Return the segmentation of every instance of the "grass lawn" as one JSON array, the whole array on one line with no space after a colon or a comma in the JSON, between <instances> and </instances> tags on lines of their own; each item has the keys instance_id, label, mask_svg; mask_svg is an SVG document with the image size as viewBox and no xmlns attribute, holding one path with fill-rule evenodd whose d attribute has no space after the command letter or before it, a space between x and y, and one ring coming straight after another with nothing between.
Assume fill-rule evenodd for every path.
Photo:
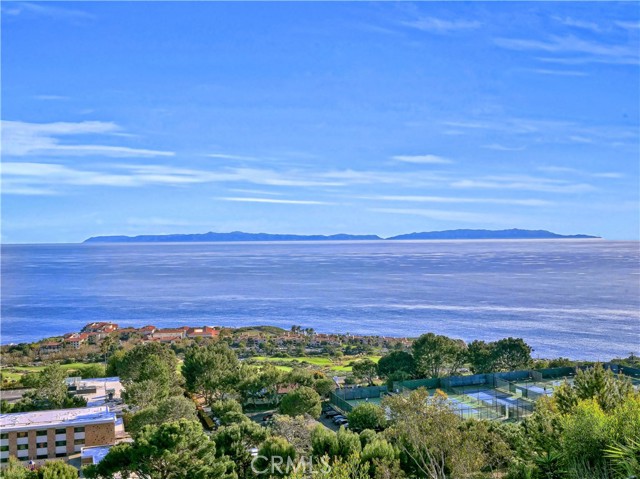
<instances>
[{"instance_id":1,"label":"grass lawn","mask_svg":"<svg viewBox=\"0 0 640 479\"><path fill-rule=\"evenodd\" d=\"M4 378L10 381L18 381L22 375L30 373L40 372L45 369L45 366L25 366L21 367L1 368L3 378ZM91 363L73 362L75 363L61 364L62 369L69 371L77 370L92 365L103 365L103 363Z\"/></svg>"},{"instance_id":2,"label":"grass lawn","mask_svg":"<svg viewBox=\"0 0 640 479\"><path fill-rule=\"evenodd\" d=\"M333 359L325 357L292 357L282 358L258 356L250 359L265 362L270 362L291 363L293 366L298 365L311 365L316 366L322 369L328 369L337 372L351 372L352 368L348 365L354 361L365 359L369 359L377 363L381 356L367 356L363 357L357 356L346 356L339 358ZM285 367L279 365L279 369ZM290 371L292 367L287 367Z\"/></svg>"}]
</instances>

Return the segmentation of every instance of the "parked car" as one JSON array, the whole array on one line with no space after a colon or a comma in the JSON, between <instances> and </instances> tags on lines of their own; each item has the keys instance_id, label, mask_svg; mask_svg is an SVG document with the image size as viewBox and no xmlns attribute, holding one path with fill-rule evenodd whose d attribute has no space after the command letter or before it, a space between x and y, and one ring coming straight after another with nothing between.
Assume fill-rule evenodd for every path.
<instances>
[{"instance_id":1,"label":"parked car","mask_svg":"<svg viewBox=\"0 0 640 479\"><path fill-rule=\"evenodd\" d=\"M325 415L327 418L331 418L336 416L340 414L337 411L333 410L326 412Z\"/></svg>"},{"instance_id":2,"label":"parked car","mask_svg":"<svg viewBox=\"0 0 640 479\"><path fill-rule=\"evenodd\" d=\"M262 419L263 422L265 422L269 421L273 419L273 414L269 413L271 414L265 414Z\"/></svg>"},{"instance_id":3,"label":"parked car","mask_svg":"<svg viewBox=\"0 0 640 479\"><path fill-rule=\"evenodd\" d=\"M348 421L346 418L342 418L334 422L338 425L341 426L348 427Z\"/></svg>"},{"instance_id":4,"label":"parked car","mask_svg":"<svg viewBox=\"0 0 640 479\"><path fill-rule=\"evenodd\" d=\"M334 417L333 420L334 423L338 424L338 422L342 420L346 420L345 416L342 415L338 415Z\"/></svg>"}]
</instances>

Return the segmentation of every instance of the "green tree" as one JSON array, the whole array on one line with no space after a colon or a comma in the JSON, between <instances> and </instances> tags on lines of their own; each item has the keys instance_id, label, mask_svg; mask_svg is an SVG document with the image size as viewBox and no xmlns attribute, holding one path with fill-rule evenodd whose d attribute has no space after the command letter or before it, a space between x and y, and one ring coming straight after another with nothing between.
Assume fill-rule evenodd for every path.
<instances>
[{"instance_id":1,"label":"green tree","mask_svg":"<svg viewBox=\"0 0 640 479\"><path fill-rule=\"evenodd\" d=\"M358 434L341 426L336 435L338 444L338 448L337 455L345 459L347 459L354 455L359 455L362 449L360 439Z\"/></svg>"},{"instance_id":2,"label":"green tree","mask_svg":"<svg viewBox=\"0 0 640 479\"><path fill-rule=\"evenodd\" d=\"M507 337L496 341L493 346L493 371L508 371L524 369L530 366L532 359L531 354L533 350L522 338Z\"/></svg>"},{"instance_id":3,"label":"green tree","mask_svg":"<svg viewBox=\"0 0 640 479\"><path fill-rule=\"evenodd\" d=\"M23 466L21 462L14 456L9 456L8 461L1 471L3 479L31 479L34 477L29 470Z\"/></svg>"},{"instance_id":4,"label":"green tree","mask_svg":"<svg viewBox=\"0 0 640 479\"><path fill-rule=\"evenodd\" d=\"M258 453L258 457L254 462L255 472L261 477L268 477L266 473L276 477L288 475L291 471L288 466L296 459L296 449L285 439L278 436L267 438L261 446Z\"/></svg>"},{"instance_id":5,"label":"green tree","mask_svg":"<svg viewBox=\"0 0 640 479\"><path fill-rule=\"evenodd\" d=\"M296 416L275 415L271 425L271 431L273 435L279 436L285 438L296 450L299 455L308 455L312 448L312 443L311 439L312 433L312 424L315 424L306 417L300 415Z\"/></svg>"},{"instance_id":6,"label":"green tree","mask_svg":"<svg viewBox=\"0 0 640 479\"><path fill-rule=\"evenodd\" d=\"M579 370L574 379L573 384L565 383L555 390L554 397L561 413L570 413L580 400L589 399L595 399L604 411L611 411L623 402L633 391L633 385L628 378L621 376L617 377L611 370L605 370L601 363L596 363L595 367Z\"/></svg>"},{"instance_id":7,"label":"green tree","mask_svg":"<svg viewBox=\"0 0 640 479\"><path fill-rule=\"evenodd\" d=\"M472 477L483 469L489 462L485 456L482 445L472 434L466 433L462 427L462 419L449 407L446 396L438 393L430 398L426 389L420 388L407 395L397 395L386 397L383 401L383 406L390 416L390 425L385 431L385 435L401 450L405 471L420 477L432 479L444 479L450 477Z\"/></svg>"},{"instance_id":8,"label":"green tree","mask_svg":"<svg viewBox=\"0 0 640 479\"><path fill-rule=\"evenodd\" d=\"M38 468L34 475L34 479L74 479L78 478L78 470L74 467L61 461L48 461L42 466Z\"/></svg>"},{"instance_id":9,"label":"green tree","mask_svg":"<svg viewBox=\"0 0 640 479\"><path fill-rule=\"evenodd\" d=\"M332 458L338 454L338 442L336 433L319 424L313 430L311 435L312 453L314 457L319 458L326 455L330 458Z\"/></svg>"},{"instance_id":10,"label":"green tree","mask_svg":"<svg viewBox=\"0 0 640 479\"><path fill-rule=\"evenodd\" d=\"M314 418L318 418L321 413L321 399L318 393L310 387L305 386L301 386L285 395L282 400L279 407L280 413L292 416L307 414Z\"/></svg>"},{"instance_id":11,"label":"green tree","mask_svg":"<svg viewBox=\"0 0 640 479\"><path fill-rule=\"evenodd\" d=\"M79 369L79 374L83 379L94 378L100 378L105 377L106 371L104 366L100 364L92 364L90 365L84 366Z\"/></svg>"},{"instance_id":12,"label":"green tree","mask_svg":"<svg viewBox=\"0 0 640 479\"><path fill-rule=\"evenodd\" d=\"M268 436L267 429L251 421L249 421L221 427L214 433L213 438L217 448L216 453L218 457L226 456L230 458L236 466L236 471L239 478L250 477L250 464L252 460L251 449L259 446Z\"/></svg>"},{"instance_id":13,"label":"green tree","mask_svg":"<svg viewBox=\"0 0 640 479\"><path fill-rule=\"evenodd\" d=\"M528 367L532 364L531 354L532 350L530 346L525 343L523 339L509 337L493 342L488 343L476 340L469 344L467 351L467 358L474 373L483 373L524 369Z\"/></svg>"},{"instance_id":14,"label":"green tree","mask_svg":"<svg viewBox=\"0 0 640 479\"><path fill-rule=\"evenodd\" d=\"M314 383L313 387L320 396L324 398L328 397L330 393L336 389L336 384L332 379L326 378L320 378Z\"/></svg>"},{"instance_id":15,"label":"green tree","mask_svg":"<svg viewBox=\"0 0 640 479\"><path fill-rule=\"evenodd\" d=\"M36 402L42 401L48 403L50 409L56 409L62 407L67 397L67 387L65 381L66 377L66 373L59 364L53 364L46 367L39 375L34 398Z\"/></svg>"},{"instance_id":16,"label":"green tree","mask_svg":"<svg viewBox=\"0 0 640 479\"><path fill-rule=\"evenodd\" d=\"M381 407L371 403L362 403L355 407L352 411L348 413L349 427L355 431L361 431L367 429L377 430L383 427L385 423L385 417L383 409Z\"/></svg>"},{"instance_id":17,"label":"green tree","mask_svg":"<svg viewBox=\"0 0 640 479\"><path fill-rule=\"evenodd\" d=\"M85 468L85 476L91 479L110 479L118 472L122 478L129 478L133 474L142 479L237 479L233 463L225 457L217 457L215 443L206 435L198 422L183 420L158 426L147 426L138 434L133 443L124 443L114 446L107 455L99 464Z\"/></svg>"},{"instance_id":18,"label":"green tree","mask_svg":"<svg viewBox=\"0 0 640 479\"><path fill-rule=\"evenodd\" d=\"M371 477L381 476L384 471L394 471L392 478L396 479L402 476L398 459L398 453L390 443L381 438L377 438L363 448L361 456L361 462L369 465L369 473Z\"/></svg>"},{"instance_id":19,"label":"green tree","mask_svg":"<svg viewBox=\"0 0 640 479\"><path fill-rule=\"evenodd\" d=\"M364 448L364 447L378 437L378 434L373 430L369 429L365 429L361 431L360 431L359 435L362 447Z\"/></svg>"},{"instance_id":20,"label":"green tree","mask_svg":"<svg viewBox=\"0 0 640 479\"><path fill-rule=\"evenodd\" d=\"M185 419L193 421L197 421L196 409L195 404L191 400L181 396L174 396L163 400L154 405L139 411L134 414L127 425L127 429L134 438L145 426L153 425L158 426L165 423L177 421L181 419Z\"/></svg>"},{"instance_id":21,"label":"green tree","mask_svg":"<svg viewBox=\"0 0 640 479\"><path fill-rule=\"evenodd\" d=\"M211 405L211 414L213 417L220 418L231 412L242 414L243 412L242 405L237 401L233 399L220 399L222 400L214 401Z\"/></svg>"},{"instance_id":22,"label":"green tree","mask_svg":"<svg viewBox=\"0 0 640 479\"><path fill-rule=\"evenodd\" d=\"M174 352L164 344L156 343L143 343L136 346L122 355L116 353L111 357L112 362L109 367L110 371L116 372L124 386L123 397L128 404L146 408L154 403L180 393L180 380L177 374L177 358Z\"/></svg>"},{"instance_id":23,"label":"green tree","mask_svg":"<svg viewBox=\"0 0 640 479\"><path fill-rule=\"evenodd\" d=\"M378 374L382 377L388 377L393 374L400 372L403 372L412 377L415 373L415 362L413 357L410 353L403 351L392 351L392 352L381 358L377 364Z\"/></svg>"},{"instance_id":24,"label":"green tree","mask_svg":"<svg viewBox=\"0 0 640 479\"><path fill-rule=\"evenodd\" d=\"M42 371L34 375L29 375L29 379L26 382L35 390L29 392L19 401L7 409L3 406L3 411L10 412L23 412L27 411L81 407L86 406L86 400L79 396L72 396L68 391L65 381L66 377L66 373L59 364L53 364L48 366Z\"/></svg>"},{"instance_id":25,"label":"green tree","mask_svg":"<svg viewBox=\"0 0 640 479\"><path fill-rule=\"evenodd\" d=\"M432 333L428 333L419 337L412 345L413 356L415 363L416 374L421 377L439 377L445 373L452 375L456 373L458 368L463 364L466 352L466 346L463 341L455 340L446 336L438 335Z\"/></svg>"},{"instance_id":26,"label":"green tree","mask_svg":"<svg viewBox=\"0 0 640 479\"><path fill-rule=\"evenodd\" d=\"M287 373L284 381L288 384L292 384L302 386L313 387L316 380L311 372L305 369L301 368L295 368Z\"/></svg>"},{"instance_id":27,"label":"green tree","mask_svg":"<svg viewBox=\"0 0 640 479\"><path fill-rule=\"evenodd\" d=\"M472 371L477 374L492 372L494 367L493 360L493 352L492 345L484 341L474 340L468 345L467 354L467 358L470 364Z\"/></svg>"},{"instance_id":28,"label":"green tree","mask_svg":"<svg viewBox=\"0 0 640 479\"><path fill-rule=\"evenodd\" d=\"M361 380L366 380L369 386L374 386L374 381L377 376L378 369L377 368L377 364L370 359L369 358L354 362L352 366L352 372L355 377Z\"/></svg>"},{"instance_id":29,"label":"green tree","mask_svg":"<svg viewBox=\"0 0 640 479\"><path fill-rule=\"evenodd\" d=\"M226 394L237 390L241 382L240 371L240 363L234 351L224 342L207 343L203 346L195 345L186 350L182 371L188 390L204 395L209 403L222 398Z\"/></svg>"}]
</instances>

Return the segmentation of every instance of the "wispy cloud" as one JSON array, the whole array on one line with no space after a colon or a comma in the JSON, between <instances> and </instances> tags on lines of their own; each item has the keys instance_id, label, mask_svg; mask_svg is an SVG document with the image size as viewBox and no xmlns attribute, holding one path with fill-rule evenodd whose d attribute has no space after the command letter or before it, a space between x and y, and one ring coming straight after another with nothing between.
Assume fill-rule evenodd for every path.
<instances>
[{"instance_id":1,"label":"wispy cloud","mask_svg":"<svg viewBox=\"0 0 640 479\"><path fill-rule=\"evenodd\" d=\"M246 197L220 197L216 199L225 201L238 202L260 203L277 204L302 205L331 205L335 203L332 203L323 201L307 200L280 199L268 198Z\"/></svg>"},{"instance_id":2,"label":"wispy cloud","mask_svg":"<svg viewBox=\"0 0 640 479\"><path fill-rule=\"evenodd\" d=\"M42 2L35 3L31 2L5 2L2 6L2 15L16 16L26 14L44 16L55 19L77 20L90 20L96 17L88 12L72 8L62 7L58 5L45 4Z\"/></svg>"},{"instance_id":3,"label":"wispy cloud","mask_svg":"<svg viewBox=\"0 0 640 479\"><path fill-rule=\"evenodd\" d=\"M60 142L60 137L71 137L92 134L114 135L119 133L120 127L112 122L88 121L75 123L67 122L45 123L32 123L17 121L2 121L3 142L2 147L4 156L55 156L60 155L126 157L143 157L174 156L173 152L108 145L92 144L68 144Z\"/></svg>"},{"instance_id":4,"label":"wispy cloud","mask_svg":"<svg viewBox=\"0 0 640 479\"><path fill-rule=\"evenodd\" d=\"M534 191L552 193L580 193L594 191L595 189L592 185L584 183L576 183L559 179L554 179L524 175L506 175L502 176L487 176L475 179L466 179L455 181L450 184L451 187L463 189L496 189L501 190L508 189Z\"/></svg>"},{"instance_id":5,"label":"wispy cloud","mask_svg":"<svg viewBox=\"0 0 640 479\"><path fill-rule=\"evenodd\" d=\"M564 76L576 77L580 77L589 76L586 72L575 70L564 70L542 69L527 69L527 71L543 75Z\"/></svg>"},{"instance_id":6,"label":"wispy cloud","mask_svg":"<svg viewBox=\"0 0 640 479\"><path fill-rule=\"evenodd\" d=\"M518 51L533 51L544 52L561 55L578 54L584 56L575 58L564 58L540 59L543 60L556 61L561 63L566 61L579 63L598 62L624 64L638 64L640 60L637 53L637 47L631 44L611 44L599 43L582 39L572 35L564 36L552 35L548 40L508 38L498 38L494 40L495 44L503 48Z\"/></svg>"},{"instance_id":7,"label":"wispy cloud","mask_svg":"<svg viewBox=\"0 0 640 479\"><path fill-rule=\"evenodd\" d=\"M377 196L364 197L370 199L386 201L411 202L466 204L499 204L506 205L529 206L535 207L552 205L553 203L549 201L537 199L520 199L498 198L487 198L481 197L477 198L461 197L422 196L400 195L383 195Z\"/></svg>"},{"instance_id":8,"label":"wispy cloud","mask_svg":"<svg viewBox=\"0 0 640 479\"><path fill-rule=\"evenodd\" d=\"M621 173L617 172L589 172L581 170L575 168L558 166L542 166L537 168L540 172L541 171L553 174L570 174L576 176L583 176L596 178L615 179L623 178L625 176Z\"/></svg>"},{"instance_id":9,"label":"wispy cloud","mask_svg":"<svg viewBox=\"0 0 640 479\"><path fill-rule=\"evenodd\" d=\"M461 31L477 29L483 25L479 21L471 20L449 20L432 17L424 17L416 20L401 22L402 25L430 33L442 34L446 34Z\"/></svg>"},{"instance_id":10,"label":"wispy cloud","mask_svg":"<svg viewBox=\"0 0 640 479\"><path fill-rule=\"evenodd\" d=\"M46 95L42 94L44 95L37 95L33 97L38 100L49 101L64 101L69 100L69 97L65 96L57 95Z\"/></svg>"},{"instance_id":11,"label":"wispy cloud","mask_svg":"<svg viewBox=\"0 0 640 479\"><path fill-rule=\"evenodd\" d=\"M419 216L441 221L489 224L513 224L513 220L504 215L496 215L472 212L428 209L385 208L372 208L370 211L382 213Z\"/></svg>"},{"instance_id":12,"label":"wispy cloud","mask_svg":"<svg viewBox=\"0 0 640 479\"><path fill-rule=\"evenodd\" d=\"M595 142L610 145L636 143L637 133L633 127L613 125L585 125L570 121L542 119L535 119L511 117L504 117L497 119L493 118L489 119L442 121L443 126L447 129L453 127L461 131L480 133L484 130L491 130L502 134L530 136L537 141L554 142L558 143Z\"/></svg>"},{"instance_id":13,"label":"wispy cloud","mask_svg":"<svg viewBox=\"0 0 640 479\"><path fill-rule=\"evenodd\" d=\"M280 192L269 191L263 190L254 189L236 188L232 188L228 190L236 193L240 193L256 195L264 195L279 196L283 194Z\"/></svg>"},{"instance_id":14,"label":"wispy cloud","mask_svg":"<svg viewBox=\"0 0 640 479\"><path fill-rule=\"evenodd\" d=\"M449 159L440 156L428 154L426 155L397 155L392 157L393 160L401 162L419 164L450 164L454 162Z\"/></svg>"},{"instance_id":15,"label":"wispy cloud","mask_svg":"<svg viewBox=\"0 0 640 479\"><path fill-rule=\"evenodd\" d=\"M572 18L573 17L562 17L554 16L553 19L561 23L566 26L571 27L588 30L598 33L606 30L598 24L594 22Z\"/></svg>"},{"instance_id":16,"label":"wispy cloud","mask_svg":"<svg viewBox=\"0 0 640 479\"><path fill-rule=\"evenodd\" d=\"M637 30L640 29L640 22L626 21L617 21L616 20L615 25L621 28L633 30Z\"/></svg>"},{"instance_id":17,"label":"wispy cloud","mask_svg":"<svg viewBox=\"0 0 640 479\"><path fill-rule=\"evenodd\" d=\"M521 151L525 149L526 148L525 146L515 147L508 146L496 143L492 143L492 144L483 145L482 148L494 150L499 151Z\"/></svg>"},{"instance_id":18,"label":"wispy cloud","mask_svg":"<svg viewBox=\"0 0 640 479\"><path fill-rule=\"evenodd\" d=\"M260 158L248 156L237 155L231 154L216 153L212 154L208 154L207 157L212 158L221 159L225 159L243 161L259 161Z\"/></svg>"}]
</instances>

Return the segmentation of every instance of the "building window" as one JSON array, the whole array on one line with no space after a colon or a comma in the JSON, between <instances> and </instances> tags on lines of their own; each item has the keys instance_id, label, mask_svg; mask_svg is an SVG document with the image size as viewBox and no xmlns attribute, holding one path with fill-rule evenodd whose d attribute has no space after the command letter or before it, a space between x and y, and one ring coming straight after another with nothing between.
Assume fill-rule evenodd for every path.
<instances>
[{"instance_id":1,"label":"building window","mask_svg":"<svg viewBox=\"0 0 640 479\"><path fill-rule=\"evenodd\" d=\"M74 445L84 445L84 439L77 439L75 440L74 441Z\"/></svg>"},{"instance_id":2,"label":"building window","mask_svg":"<svg viewBox=\"0 0 640 479\"><path fill-rule=\"evenodd\" d=\"M8 457L6 458L2 458L0 459L0 463L7 463L8 461Z\"/></svg>"},{"instance_id":3,"label":"building window","mask_svg":"<svg viewBox=\"0 0 640 479\"><path fill-rule=\"evenodd\" d=\"M17 438L24 438L28 437L28 433L25 431L23 432L18 432L17 434Z\"/></svg>"},{"instance_id":4,"label":"building window","mask_svg":"<svg viewBox=\"0 0 640 479\"><path fill-rule=\"evenodd\" d=\"M66 457L67 453L66 455L66 452L62 452L64 453L57 453L56 456L58 458L62 457Z\"/></svg>"},{"instance_id":5,"label":"building window","mask_svg":"<svg viewBox=\"0 0 640 479\"><path fill-rule=\"evenodd\" d=\"M64 428L60 428L62 429L57 429L55 430L55 434L66 434L66 429Z\"/></svg>"},{"instance_id":6,"label":"building window","mask_svg":"<svg viewBox=\"0 0 640 479\"><path fill-rule=\"evenodd\" d=\"M17 450L27 450L29 448L28 444L21 444L17 445Z\"/></svg>"},{"instance_id":7,"label":"building window","mask_svg":"<svg viewBox=\"0 0 640 479\"><path fill-rule=\"evenodd\" d=\"M37 455L36 459L46 459L48 458L48 454L40 454L42 455Z\"/></svg>"},{"instance_id":8,"label":"building window","mask_svg":"<svg viewBox=\"0 0 640 479\"><path fill-rule=\"evenodd\" d=\"M5 452L3 451L7 451L9 450L9 446L7 445L3 446L0 446L0 451Z\"/></svg>"},{"instance_id":9,"label":"building window","mask_svg":"<svg viewBox=\"0 0 640 479\"><path fill-rule=\"evenodd\" d=\"M56 447L61 446L66 446L67 442L65 441L56 441L55 444Z\"/></svg>"},{"instance_id":10,"label":"building window","mask_svg":"<svg viewBox=\"0 0 640 479\"><path fill-rule=\"evenodd\" d=\"M8 433L1 433L0 435L0 439L8 439Z\"/></svg>"},{"instance_id":11,"label":"building window","mask_svg":"<svg viewBox=\"0 0 640 479\"><path fill-rule=\"evenodd\" d=\"M36 436L47 436L47 430L37 430L36 432Z\"/></svg>"},{"instance_id":12,"label":"building window","mask_svg":"<svg viewBox=\"0 0 640 479\"><path fill-rule=\"evenodd\" d=\"M81 433L85 431L84 425L83 427L75 427L74 430L75 433Z\"/></svg>"}]
</instances>

